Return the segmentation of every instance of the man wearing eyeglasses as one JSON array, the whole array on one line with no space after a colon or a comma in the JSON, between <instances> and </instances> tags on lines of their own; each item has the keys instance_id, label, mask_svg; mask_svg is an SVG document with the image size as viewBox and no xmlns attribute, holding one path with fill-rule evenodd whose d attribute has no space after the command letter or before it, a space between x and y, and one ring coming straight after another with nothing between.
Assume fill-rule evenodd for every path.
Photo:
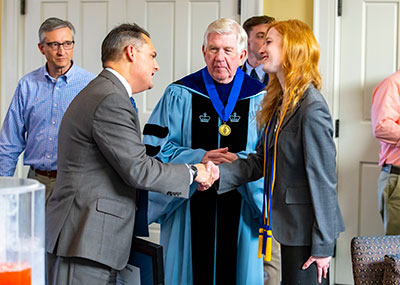
<instances>
[{"instance_id":1,"label":"man wearing eyeglasses","mask_svg":"<svg viewBox=\"0 0 400 285\"><path fill-rule=\"evenodd\" d=\"M27 177L35 179L46 185L46 202L53 189L57 173L57 152L58 130L65 111L76 95L96 76L73 63L74 39L75 29L71 23L57 18L49 18L42 23L39 29L39 50L46 58L46 64L21 78L19 82L2 126L0 137L0 176L13 176L19 156L25 149L24 158L24 164L31 166Z\"/></svg>"}]
</instances>

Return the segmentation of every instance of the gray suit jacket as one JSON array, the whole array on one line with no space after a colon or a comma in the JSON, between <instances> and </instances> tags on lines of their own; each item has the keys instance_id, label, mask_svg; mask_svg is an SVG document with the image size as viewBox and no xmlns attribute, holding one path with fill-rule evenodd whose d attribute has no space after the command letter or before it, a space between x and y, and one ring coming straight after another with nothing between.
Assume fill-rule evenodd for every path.
<instances>
[{"instance_id":1,"label":"gray suit jacket","mask_svg":"<svg viewBox=\"0 0 400 285\"><path fill-rule=\"evenodd\" d=\"M285 117L282 123L278 138L275 188L273 194L271 212L271 226L274 237L281 243L288 246L311 246L313 256L332 256L336 238L344 229L344 225L336 194L336 151L333 139L333 131L332 122L328 107L323 97L318 90L311 85L304 94L293 113ZM256 154L250 154L247 159L240 159L231 164L224 164L220 166L221 176L219 185L220 193L228 191L237 185L260 178L263 174L264 152L262 144L258 149ZM272 158L274 132L271 131L268 141L268 180L269 182ZM275 126L276 118L272 122L272 126Z\"/></svg>"},{"instance_id":2,"label":"gray suit jacket","mask_svg":"<svg viewBox=\"0 0 400 285\"><path fill-rule=\"evenodd\" d=\"M169 195L188 197L190 174L186 165L164 164L146 155L145 148L141 142L141 132L137 114L132 106L125 88L119 80L109 71L103 70L73 101L64 115L59 132L58 159L58 174L55 188L46 208L46 250L59 256L70 257L81 257L96 261L118 270L126 267L132 243L138 189L150 190L164 193L169 189L176 189Z\"/></svg>"}]
</instances>

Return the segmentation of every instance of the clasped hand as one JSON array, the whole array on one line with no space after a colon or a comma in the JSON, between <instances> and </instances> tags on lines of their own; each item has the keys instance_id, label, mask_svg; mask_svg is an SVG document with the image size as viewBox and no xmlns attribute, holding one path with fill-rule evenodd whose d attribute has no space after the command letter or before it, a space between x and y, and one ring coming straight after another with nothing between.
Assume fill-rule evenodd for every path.
<instances>
[{"instance_id":1,"label":"clasped hand","mask_svg":"<svg viewBox=\"0 0 400 285\"><path fill-rule=\"evenodd\" d=\"M237 155L229 151L228 147L224 147L226 148L221 148L208 151L207 151L202 159L201 163L208 163L206 162L211 161L216 165L218 165L222 163L231 163L235 160L238 159Z\"/></svg>"},{"instance_id":2,"label":"clasped hand","mask_svg":"<svg viewBox=\"0 0 400 285\"><path fill-rule=\"evenodd\" d=\"M205 164L195 164L196 169L197 168L198 172L197 177L196 175L195 181L199 183L198 188L198 190L202 191L206 190L211 187L214 183L215 181L219 179L219 168L211 161L209 161Z\"/></svg>"},{"instance_id":3,"label":"clasped hand","mask_svg":"<svg viewBox=\"0 0 400 285\"><path fill-rule=\"evenodd\" d=\"M238 158L236 154L229 152L228 146L224 148L217 149L211 150L206 152L200 164L195 165L198 170L198 174L195 181L199 183L198 190L202 191L206 190L211 187L214 182L219 179L219 169L217 165L224 163L231 163Z\"/></svg>"}]
</instances>

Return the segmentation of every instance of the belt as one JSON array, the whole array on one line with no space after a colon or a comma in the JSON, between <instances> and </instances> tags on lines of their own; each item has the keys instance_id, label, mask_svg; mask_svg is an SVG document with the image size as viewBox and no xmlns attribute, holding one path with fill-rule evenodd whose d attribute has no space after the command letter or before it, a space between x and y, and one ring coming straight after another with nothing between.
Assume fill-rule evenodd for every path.
<instances>
[{"instance_id":1,"label":"belt","mask_svg":"<svg viewBox=\"0 0 400 285\"><path fill-rule=\"evenodd\" d=\"M57 174L57 170L51 170L51 171L35 169L31 166L31 170L35 172L37 174L44 176L46 176L50 178L56 178Z\"/></svg>"},{"instance_id":2,"label":"belt","mask_svg":"<svg viewBox=\"0 0 400 285\"><path fill-rule=\"evenodd\" d=\"M383 164L382 171L386 172L390 174L395 174L400 175L400 167L389 164L385 164L384 166Z\"/></svg>"}]
</instances>

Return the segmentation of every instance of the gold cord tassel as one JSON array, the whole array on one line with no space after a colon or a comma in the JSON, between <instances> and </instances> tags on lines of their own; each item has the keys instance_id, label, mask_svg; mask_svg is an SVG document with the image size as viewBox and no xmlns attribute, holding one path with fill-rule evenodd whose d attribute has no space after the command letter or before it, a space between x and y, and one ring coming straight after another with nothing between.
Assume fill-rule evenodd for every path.
<instances>
[{"instance_id":1,"label":"gold cord tassel","mask_svg":"<svg viewBox=\"0 0 400 285\"><path fill-rule=\"evenodd\" d=\"M265 261L271 261L272 247L272 232L271 230L267 230L267 235L266 250L264 258Z\"/></svg>"},{"instance_id":2,"label":"gold cord tassel","mask_svg":"<svg viewBox=\"0 0 400 285\"><path fill-rule=\"evenodd\" d=\"M264 232L263 228L259 228L259 239L258 254L258 258L262 258L263 256L262 252L263 244L263 232Z\"/></svg>"}]
</instances>

